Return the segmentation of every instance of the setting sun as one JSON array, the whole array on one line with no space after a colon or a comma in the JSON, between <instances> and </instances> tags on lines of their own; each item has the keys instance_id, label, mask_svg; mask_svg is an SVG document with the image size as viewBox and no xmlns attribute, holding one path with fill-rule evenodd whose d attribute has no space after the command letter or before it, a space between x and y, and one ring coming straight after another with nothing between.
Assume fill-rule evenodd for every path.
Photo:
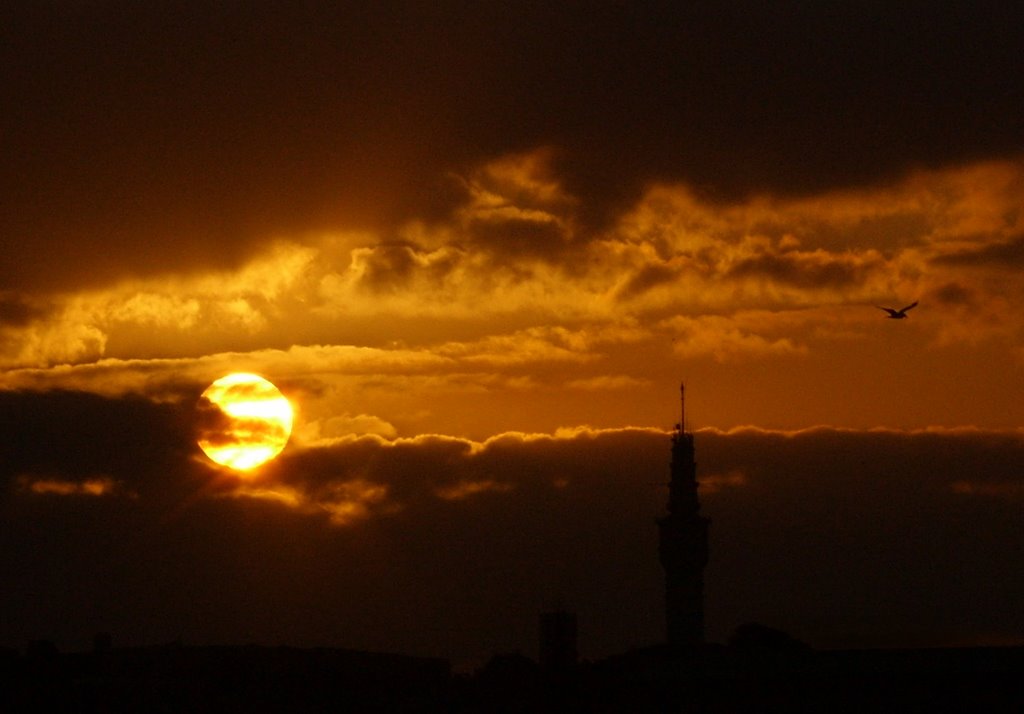
<instances>
[{"instance_id":1,"label":"setting sun","mask_svg":"<svg viewBox=\"0 0 1024 714\"><path fill-rule=\"evenodd\" d=\"M200 426L198 444L205 454L216 463L237 470L253 469L278 455L287 443L291 433L293 418L293 407L274 384L256 374L233 373L216 380L204 392L200 400Z\"/></svg>"}]
</instances>

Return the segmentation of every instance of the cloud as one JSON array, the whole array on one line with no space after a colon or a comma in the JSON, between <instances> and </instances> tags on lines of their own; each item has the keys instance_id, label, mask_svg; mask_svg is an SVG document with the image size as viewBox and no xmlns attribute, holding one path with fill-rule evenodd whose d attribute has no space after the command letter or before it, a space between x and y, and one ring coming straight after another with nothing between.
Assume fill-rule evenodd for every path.
<instances>
[{"instance_id":1,"label":"cloud","mask_svg":"<svg viewBox=\"0 0 1024 714\"><path fill-rule=\"evenodd\" d=\"M665 264L650 264L642 267L633 274L617 292L617 298L627 300L642 295L655 287L670 283L679 277L679 270Z\"/></svg>"},{"instance_id":2,"label":"cloud","mask_svg":"<svg viewBox=\"0 0 1024 714\"><path fill-rule=\"evenodd\" d=\"M932 260L936 265L974 267L1000 267L1008 269L1015 269L1024 265L1024 235L1005 242L993 242L982 246L941 255Z\"/></svg>"},{"instance_id":3,"label":"cloud","mask_svg":"<svg viewBox=\"0 0 1024 714\"><path fill-rule=\"evenodd\" d=\"M975 302L974 290L956 282L943 285L933 292L935 297L940 303L957 306L960 305L973 306Z\"/></svg>"},{"instance_id":4,"label":"cloud","mask_svg":"<svg viewBox=\"0 0 1024 714\"><path fill-rule=\"evenodd\" d=\"M304 302L315 287L310 285L311 262L318 252L294 243L275 243L265 252L234 271L164 276L148 280L127 280L106 288L68 294L50 299L50 310L38 311L9 331L6 340L0 339L0 365L9 368L92 361L107 355L122 356L157 352L157 356L173 357L202 340L207 347L225 343L229 334L234 345L238 335L263 333L276 324L289 305ZM151 343L154 333L162 336L161 343Z\"/></svg>"},{"instance_id":5,"label":"cloud","mask_svg":"<svg viewBox=\"0 0 1024 714\"><path fill-rule=\"evenodd\" d=\"M432 372L454 364L451 359L422 350L369 348L349 345L310 345L292 347L286 350L265 349L244 353L232 352L211 354L195 359L105 359L81 365L60 365L49 369L31 368L9 370L0 375L0 385L7 389L28 389L41 390L70 389L114 396L132 393L159 398L178 399L185 392L192 392L229 373L241 371L272 375L284 374L296 382L307 380L314 383L317 375L372 375Z\"/></svg>"},{"instance_id":6,"label":"cloud","mask_svg":"<svg viewBox=\"0 0 1024 714\"><path fill-rule=\"evenodd\" d=\"M990 482L965 480L951 483L950 490L954 493L969 496L975 496L1005 499L1011 501L1018 501L1024 498L1024 482Z\"/></svg>"},{"instance_id":7,"label":"cloud","mask_svg":"<svg viewBox=\"0 0 1024 714\"><path fill-rule=\"evenodd\" d=\"M572 380L567 383L565 387L586 391L618 390L623 389L627 390L649 385L650 380L624 375L600 375L591 378Z\"/></svg>"},{"instance_id":8,"label":"cloud","mask_svg":"<svg viewBox=\"0 0 1024 714\"><path fill-rule=\"evenodd\" d=\"M0 413L6 437L2 449L5 478L26 474L83 484L98 478L122 482L131 490L135 490L136 470L141 464L148 474L164 468L172 471L183 453L194 448L185 414L177 407L166 404L155 404L135 396L114 400L79 392L55 391L36 393L2 391L0 395Z\"/></svg>"},{"instance_id":9,"label":"cloud","mask_svg":"<svg viewBox=\"0 0 1024 714\"><path fill-rule=\"evenodd\" d=\"M357 479L332 484L313 494L279 484L262 484L242 481L219 495L228 498L262 500L294 510L301 514L326 515L329 523L335 526L350 526L379 513L379 504L387 498L388 486Z\"/></svg>"},{"instance_id":10,"label":"cloud","mask_svg":"<svg viewBox=\"0 0 1024 714\"><path fill-rule=\"evenodd\" d=\"M18 319L7 323L0 334L0 362L6 369L117 359L199 357L271 346L348 344L377 347L398 342L423 346L478 341L513 332L662 319L668 312L692 317L753 309L783 310L833 305L862 305L936 293L952 283L975 293L980 304L1016 299L1019 280L998 266L1010 259L1020 234L1020 161L989 162L912 174L883 186L827 192L798 198L766 194L726 204L713 203L685 184L654 183L604 232L587 231L576 222L577 199L567 194L541 149L477 165L466 173L485 185L446 220L412 221L392 231L322 232L278 239L232 268L128 279L105 287L38 298L17 294ZM1008 310L996 317L1013 329L1019 321ZM477 231L482 224L496 232L485 240ZM515 247L517 236L537 245ZM26 311L27 302L48 307ZM558 238L544 233L557 225Z\"/></svg>"},{"instance_id":11,"label":"cloud","mask_svg":"<svg viewBox=\"0 0 1024 714\"><path fill-rule=\"evenodd\" d=\"M943 264L939 258L1012 242L1020 233L1021 162L995 161L915 172L872 187L836 189L798 197L767 193L731 202L715 201L686 183L653 183L606 229L596 233L578 220L580 197L570 194L558 164L560 153L524 148L500 158L469 162L456 175L480 186L478 195L467 190L452 213L383 230L322 231L282 236L228 269L172 272L59 295L18 297L46 307L0 329L0 384L9 389L76 389L111 395L134 393L170 400L195 400L196 390L225 373L242 369L266 374L299 397L310 423L344 413L373 415L404 435L437 429L479 437L492 431L529 427L557 428L584 407L581 386L610 373L635 380L639 392L670 384L693 364L735 365L746 360L768 360L775 366L798 363L812 381L835 371L837 349L848 370L871 372L856 360L886 361L891 349L881 335L915 337L900 348L952 384L944 357L965 348L989 369L1015 351L1024 322L1014 307L1023 289L1018 274L998 267ZM799 409L775 424L798 425L806 419L905 424L928 423L934 410L909 399L868 416L867 399L884 399L904 379L892 371L842 404L828 403L824 389L813 417L800 416ZM564 247L542 254L499 249L472 236L469 223L508 217L557 222L565 231ZM878 331L876 304L905 304L922 301L900 333ZM722 405L719 424L742 422L761 401L732 390L733 408ZM635 421L634 408L604 399L594 423L613 425ZM971 420L992 425L1008 424L1013 412L1000 409ZM456 402L472 394L472 410Z\"/></svg>"},{"instance_id":12,"label":"cloud","mask_svg":"<svg viewBox=\"0 0 1024 714\"><path fill-rule=\"evenodd\" d=\"M727 276L735 278L760 278L804 288L844 288L861 284L866 280L866 273L880 268L884 262L877 252L867 251L865 255L834 255L822 250L808 252L794 251L779 253L764 252L756 256L740 260L729 268Z\"/></svg>"},{"instance_id":13,"label":"cloud","mask_svg":"<svg viewBox=\"0 0 1024 714\"><path fill-rule=\"evenodd\" d=\"M21 327L45 313L43 309L17 293L0 291L0 328L7 326Z\"/></svg>"},{"instance_id":14,"label":"cloud","mask_svg":"<svg viewBox=\"0 0 1024 714\"><path fill-rule=\"evenodd\" d=\"M102 477L89 478L81 481L47 478L24 475L16 479L21 488L35 494L63 496L79 496L98 497L112 494L118 492L118 485L113 479Z\"/></svg>"},{"instance_id":15,"label":"cloud","mask_svg":"<svg viewBox=\"0 0 1024 714\"><path fill-rule=\"evenodd\" d=\"M673 353L689 358L709 356L720 362L726 362L805 354L808 348L785 337L767 337L754 331L746 325L748 321L732 319L722 316L709 315L698 318L679 316L666 320L663 325L674 336Z\"/></svg>"},{"instance_id":16,"label":"cloud","mask_svg":"<svg viewBox=\"0 0 1024 714\"><path fill-rule=\"evenodd\" d=\"M321 420L305 420L305 423L298 426L292 436L305 445L314 446L328 445L333 442L355 436L370 434L392 439L397 436L397 431L392 424L376 416L366 414L350 415L349 413L325 418Z\"/></svg>"},{"instance_id":17,"label":"cloud","mask_svg":"<svg viewBox=\"0 0 1024 714\"><path fill-rule=\"evenodd\" d=\"M41 366L45 365L74 363L97 360L104 354L108 338L101 329L65 318L56 323L30 324L0 339L4 354L0 361L1 367Z\"/></svg>"},{"instance_id":18,"label":"cloud","mask_svg":"<svg viewBox=\"0 0 1024 714\"><path fill-rule=\"evenodd\" d=\"M488 480L479 480L475 481L464 481L448 486L442 487L436 491L437 496L445 500L461 500L481 493L490 492L506 492L511 490L515 487L510 483L505 483Z\"/></svg>"},{"instance_id":19,"label":"cloud","mask_svg":"<svg viewBox=\"0 0 1024 714\"><path fill-rule=\"evenodd\" d=\"M572 331L559 327L545 328L532 328L508 335L495 335L474 343L452 343L440 346L437 351L443 355L456 357L469 363L502 364L533 364L546 361L561 361L584 362L593 358L587 350L592 339L591 335L584 331Z\"/></svg>"},{"instance_id":20,"label":"cloud","mask_svg":"<svg viewBox=\"0 0 1024 714\"><path fill-rule=\"evenodd\" d=\"M617 652L660 638L661 579L653 519L665 509L669 435L657 429L566 428L555 433L502 433L480 441L435 434L389 440L374 436L351 437L312 447L293 447L245 481L197 459L188 409L171 405L54 392L0 395L0 417L9 437L2 445L4 552L12 574L0 598L8 613L0 639L16 643L44 631L62 643L105 628L124 642L152 643L183 635L189 642L319 644L446 655L462 662L512 648L530 651L536 610L558 593L581 617L581 648L587 657ZM701 430L695 434L704 513L712 519L707 611L711 639L722 640L738 623L754 620L777 625L818 646L914 646L968 641L983 634L1019 635L1019 586L1007 577L1020 539L1018 507L1023 438L1019 430L860 430L820 428L784 432L761 429ZM136 498L87 497L101 477ZM50 604L69 614L54 630ZM44 599L18 597L29 588ZM76 538L52 537L70 528Z\"/></svg>"},{"instance_id":21,"label":"cloud","mask_svg":"<svg viewBox=\"0 0 1024 714\"><path fill-rule=\"evenodd\" d=\"M403 4L383 9L285 8L257 2L244 18L192 3L183 8L137 7L124 14L103 8L21 8L10 16L3 87L11 107L4 129L17 149L5 163L2 179L10 210L0 216L3 235L15 236L0 276L6 286L49 292L108 284L130 276L236 266L276 237L330 229L392 231L412 218L432 222L452 216L466 196L453 174L522 208L562 216L563 196L574 197L573 222L597 230L612 224L653 183L686 183L724 203L762 194L796 196L887 181L920 166L943 168L1018 153L1024 97L1015 62L1021 27L1018 8L939 9L921 4L878 13L852 6L839 12L811 6L790 9L781 24L776 9L745 2L724 7L582 10L568 7L494 8L439 5L426 9ZM511 244L544 255L555 243L530 235ZM500 249L497 232L482 239Z\"/></svg>"},{"instance_id":22,"label":"cloud","mask_svg":"<svg viewBox=\"0 0 1024 714\"><path fill-rule=\"evenodd\" d=\"M503 156L478 168L466 182L470 200L455 214L470 242L492 256L499 265L509 259L563 261L568 254L573 236L573 218L575 199L564 192L551 167L554 151L543 147L533 151Z\"/></svg>"},{"instance_id":23,"label":"cloud","mask_svg":"<svg viewBox=\"0 0 1024 714\"><path fill-rule=\"evenodd\" d=\"M356 284L375 293L404 292L418 288L443 287L450 273L458 268L463 256L455 249L447 247L433 251L425 250L414 244L390 244L384 243L368 248L360 248L352 251L349 270Z\"/></svg>"},{"instance_id":24,"label":"cloud","mask_svg":"<svg viewBox=\"0 0 1024 714\"><path fill-rule=\"evenodd\" d=\"M717 493L723 489L741 487L748 483L748 478L742 470L736 469L725 473L718 473L701 476L699 478L699 488L702 494L706 494Z\"/></svg>"}]
</instances>

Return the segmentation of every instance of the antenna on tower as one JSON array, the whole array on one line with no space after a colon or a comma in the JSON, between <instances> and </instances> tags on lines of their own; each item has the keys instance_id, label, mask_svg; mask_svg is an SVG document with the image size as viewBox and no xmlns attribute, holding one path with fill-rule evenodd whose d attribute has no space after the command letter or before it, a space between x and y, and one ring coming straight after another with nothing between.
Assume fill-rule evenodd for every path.
<instances>
[{"instance_id":1,"label":"antenna on tower","mask_svg":"<svg viewBox=\"0 0 1024 714\"><path fill-rule=\"evenodd\" d=\"M685 382L681 382L680 387L681 410L680 431L681 433L685 433Z\"/></svg>"}]
</instances>

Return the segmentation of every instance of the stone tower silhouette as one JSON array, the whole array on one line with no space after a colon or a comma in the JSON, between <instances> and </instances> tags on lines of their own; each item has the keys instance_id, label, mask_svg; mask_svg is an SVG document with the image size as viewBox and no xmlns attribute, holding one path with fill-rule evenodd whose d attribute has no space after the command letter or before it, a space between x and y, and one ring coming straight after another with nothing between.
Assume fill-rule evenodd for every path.
<instances>
[{"instance_id":1,"label":"stone tower silhouette","mask_svg":"<svg viewBox=\"0 0 1024 714\"><path fill-rule=\"evenodd\" d=\"M685 430L685 385L681 385L681 419L672 437L671 478L669 484L668 514L658 520L659 532L659 557L665 572L665 605L667 640L670 645L683 646L702 644L704 640L704 570L708 560L708 532L710 520L700 515L693 436Z\"/></svg>"}]
</instances>

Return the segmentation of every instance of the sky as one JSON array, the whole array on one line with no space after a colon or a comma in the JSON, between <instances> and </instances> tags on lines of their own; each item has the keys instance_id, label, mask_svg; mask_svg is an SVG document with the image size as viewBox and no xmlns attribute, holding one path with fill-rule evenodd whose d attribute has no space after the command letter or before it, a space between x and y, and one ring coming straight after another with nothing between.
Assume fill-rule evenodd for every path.
<instances>
[{"instance_id":1,"label":"sky","mask_svg":"<svg viewBox=\"0 0 1024 714\"><path fill-rule=\"evenodd\" d=\"M759 620L820 647L1024 644L1021 509L1024 493L1024 92L1022 10L1010 3L508 3L133 3L7 3L0 12L0 426L0 562L3 572L1 644L16 647L41 637L73 650L104 630L118 643L255 643L355 647L481 661L489 652L536 651L536 614L559 603L579 614L581 653L592 658L659 641L663 632L655 518L664 512L671 426L679 420L678 385L687 382L686 426L695 432L704 513L713 520L707 582L708 638L722 642L739 623ZM254 371L275 383L295 406L294 432L280 457L243 476L213 465L197 447L202 391L219 376ZM903 321L878 310L916 303Z\"/></svg>"}]
</instances>

